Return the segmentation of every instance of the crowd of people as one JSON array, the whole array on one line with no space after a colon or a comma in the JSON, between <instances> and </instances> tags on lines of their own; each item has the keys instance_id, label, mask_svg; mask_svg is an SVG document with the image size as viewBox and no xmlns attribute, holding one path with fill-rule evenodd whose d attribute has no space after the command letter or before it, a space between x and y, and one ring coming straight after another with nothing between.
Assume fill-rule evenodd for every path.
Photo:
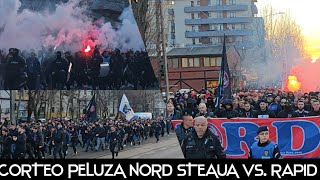
<instances>
[{"instance_id":1,"label":"crowd of people","mask_svg":"<svg viewBox=\"0 0 320 180\"><path fill-rule=\"evenodd\" d=\"M33 50L20 52L18 48L10 48L8 52L4 49L0 50L0 65L2 70L0 74L1 79L0 86L1 89L20 90L20 89L39 90L88 89L98 89L102 90L107 89L113 90L124 89L134 90L143 89L154 89L158 83L153 71L148 55L147 51L136 51L130 50L126 52L122 52L118 49L110 49L100 50L97 46L95 48L87 52L80 51L73 53L69 51L62 52L51 49L36 52Z\"/></svg>"},{"instance_id":2,"label":"crowd of people","mask_svg":"<svg viewBox=\"0 0 320 180\"><path fill-rule=\"evenodd\" d=\"M225 159L226 155L220 141L217 136L208 125L208 118L287 118L313 116L320 116L320 92L296 93L271 89L267 89L247 91L239 91L232 95L232 99L224 99L219 103L220 107L216 106L216 93L208 90L203 89L199 92L191 89L189 92L177 92L174 97L168 101L167 106L168 118L175 120L183 120L181 124L178 124L175 128L180 145L185 158L190 159L213 159L211 158ZM269 130L268 126L262 125L257 130L258 141L249 146L248 158L253 159L278 159L282 158L279 148L276 143L269 140Z\"/></svg>"},{"instance_id":3,"label":"crowd of people","mask_svg":"<svg viewBox=\"0 0 320 180\"><path fill-rule=\"evenodd\" d=\"M46 158L63 159L69 158L71 154L73 155L77 155L79 151L90 152L104 151L108 149L110 150L113 158L117 157L119 152L127 146L139 145L148 139L150 141L159 142L159 138L170 133L171 129L166 129L166 122L160 117L156 118L150 119L140 119L129 121L121 119L116 120L108 118L94 122L90 122L82 120L62 121L49 119L49 120L43 123L29 122L21 120L19 124L15 125L7 122L0 123L0 159L42 159ZM70 154L69 146L72 150Z\"/></svg>"},{"instance_id":4,"label":"crowd of people","mask_svg":"<svg viewBox=\"0 0 320 180\"><path fill-rule=\"evenodd\" d=\"M318 116L320 115L320 92L299 93L270 89L244 91L240 91L232 95L232 99L223 99L220 104L220 108L216 108L216 93L208 90L202 89L199 93L194 90L188 91L190 92L176 93L174 98L171 98L167 106L173 119L182 119L183 114L188 114L194 117L201 116L215 118L233 118L237 117L246 118L288 118L295 117Z\"/></svg>"}]
</instances>

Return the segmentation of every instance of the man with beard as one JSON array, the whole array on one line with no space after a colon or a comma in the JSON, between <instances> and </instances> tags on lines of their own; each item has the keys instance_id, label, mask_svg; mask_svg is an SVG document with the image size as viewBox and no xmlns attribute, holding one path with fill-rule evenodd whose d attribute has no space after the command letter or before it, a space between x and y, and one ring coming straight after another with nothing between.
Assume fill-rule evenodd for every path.
<instances>
[{"instance_id":1,"label":"man with beard","mask_svg":"<svg viewBox=\"0 0 320 180\"><path fill-rule=\"evenodd\" d=\"M199 113L196 114L196 117L203 116L207 118L210 117L215 117L213 113L214 112L207 112L207 108L205 103L200 103L198 107Z\"/></svg>"},{"instance_id":2,"label":"man with beard","mask_svg":"<svg viewBox=\"0 0 320 180\"><path fill-rule=\"evenodd\" d=\"M294 112L296 112L298 116L296 117L306 117L308 115L309 111L306 111L304 108L304 101L303 100L299 100L298 103L297 107L299 108Z\"/></svg>"},{"instance_id":3,"label":"man with beard","mask_svg":"<svg viewBox=\"0 0 320 180\"><path fill-rule=\"evenodd\" d=\"M239 115L239 117L252 118L253 118L253 116L256 111L252 109L252 108L251 104L247 101L245 101L244 104L244 111L242 111Z\"/></svg>"},{"instance_id":4,"label":"man with beard","mask_svg":"<svg viewBox=\"0 0 320 180\"><path fill-rule=\"evenodd\" d=\"M68 61L64 58L63 59L61 51L57 51L56 55L56 59L53 61L52 66L52 79L53 89L57 89L62 90L64 87L66 83L67 78L67 74L69 65Z\"/></svg>"},{"instance_id":5,"label":"man with beard","mask_svg":"<svg viewBox=\"0 0 320 180\"><path fill-rule=\"evenodd\" d=\"M294 111L291 104L290 100L286 100L285 104L284 109L279 112L277 116L279 118L285 118L298 117L299 115L295 112Z\"/></svg>"}]
</instances>

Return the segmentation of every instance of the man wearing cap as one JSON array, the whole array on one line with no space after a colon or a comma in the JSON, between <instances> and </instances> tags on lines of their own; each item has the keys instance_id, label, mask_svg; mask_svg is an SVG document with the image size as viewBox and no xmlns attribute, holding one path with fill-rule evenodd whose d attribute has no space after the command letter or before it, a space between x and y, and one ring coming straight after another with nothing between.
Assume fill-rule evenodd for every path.
<instances>
[{"instance_id":1,"label":"man wearing cap","mask_svg":"<svg viewBox=\"0 0 320 180\"><path fill-rule=\"evenodd\" d=\"M259 109L254 113L253 117L256 118L276 118L276 116L274 112L268 109L267 108L267 104L266 100L260 100L259 105L260 109Z\"/></svg>"},{"instance_id":2,"label":"man wearing cap","mask_svg":"<svg viewBox=\"0 0 320 180\"><path fill-rule=\"evenodd\" d=\"M268 105L268 109L272 111L276 114L278 114L281 110L281 108L279 104L274 101L274 95L270 93L266 96L267 100L266 98Z\"/></svg>"},{"instance_id":3,"label":"man wearing cap","mask_svg":"<svg viewBox=\"0 0 320 180\"><path fill-rule=\"evenodd\" d=\"M258 139L258 141L254 142L250 149L249 154L249 159L280 159L282 158L278 146L273 142L269 140L269 131L268 126L260 126L257 131Z\"/></svg>"}]
</instances>

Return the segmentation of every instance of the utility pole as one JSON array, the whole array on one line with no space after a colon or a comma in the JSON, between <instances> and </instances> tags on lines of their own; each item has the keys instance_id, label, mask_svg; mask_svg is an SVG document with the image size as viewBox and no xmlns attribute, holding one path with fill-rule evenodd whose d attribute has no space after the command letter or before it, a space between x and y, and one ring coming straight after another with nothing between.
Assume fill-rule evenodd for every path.
<instances>
[{"instance_id":1,"label":"utility pole","mask_svg":"<svg viewBox=\"0 0 320 180\"><path fill-rule=\"evenodd\" d=\"M162 5L162 0L158 0L160 5L159 9L161 24L161 28L162 34L161 32L162 38L162 49L164 62L164 66L165 82L165 86L166 98L166 102L168 102L169 98L169 88L168 71L167 55L166 52L166 43L165 32L164 19Z\"/></svg>"},{"instance_id":2,"label":"utility pole","mask_svg":"<svg viewBox=\"0 0 320 180\"><path fill-rule=\"evenodd\" d=\"M16 95L15 90L10 90L10 119L13 124L16 125L17 123L14 115L15 111L15 101Z\"/></svg>"},{"instance_id":3,"label":"utility pole","mask_svg":"<svg viewBox=\"0 0 320 180\"><path fill-rule=\"evenodd\" d=\"M156 12L155 10L156 20L156 50L157 54L158 70L158 80L161 87L162 85L162 66L161 45L160 47L161 41L161 33L160 12L161 1L160 0L156 0L155 3Z\"/></svg>"}]
</instances>

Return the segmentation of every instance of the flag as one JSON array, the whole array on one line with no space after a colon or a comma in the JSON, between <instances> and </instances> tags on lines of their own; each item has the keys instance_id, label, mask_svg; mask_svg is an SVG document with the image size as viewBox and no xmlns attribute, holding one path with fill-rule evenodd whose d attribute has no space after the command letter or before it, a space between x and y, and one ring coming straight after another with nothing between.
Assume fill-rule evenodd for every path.
<instances>
[{"instance_id":1,"label":"flag","mask_svg":"<svg viewBox=\"0 0 320 180\"><path fill-rule=\"evenodd\" d=\"M94 94L89 103L87 107L86 108L85 116L88 121L96 121L97 117L96 104L95 98L95 94Z\"/></svg>"},{"instance_id":2,"label":"flag","mask_svg":"<svg viewBox=\"0 0 320 180\"><path fill-rule=\"evenodd\" d=\"M131 107L129 102L125 94L123 94L120 104L119 108L119 112L121 112L126 116L126 120L128 120L128 121L132 119L134 116L134 112Z\"/></svg>"},{"instance_id":3,"label":"flag","mask_svg":"<svg viewBox=\"0 0 320 180\"><path fill-rule=\"evenodd\" d=\"M223 99L231 99L231 87L230 74L228 65L226 49L225 40L226 38L224 34L224 41L223 46L222 59L220 69L219 79L218 84L218 88L216 102L215 107L219 109L218 110L220 109L220 101Z\"/></svg>"}]
</instances>

